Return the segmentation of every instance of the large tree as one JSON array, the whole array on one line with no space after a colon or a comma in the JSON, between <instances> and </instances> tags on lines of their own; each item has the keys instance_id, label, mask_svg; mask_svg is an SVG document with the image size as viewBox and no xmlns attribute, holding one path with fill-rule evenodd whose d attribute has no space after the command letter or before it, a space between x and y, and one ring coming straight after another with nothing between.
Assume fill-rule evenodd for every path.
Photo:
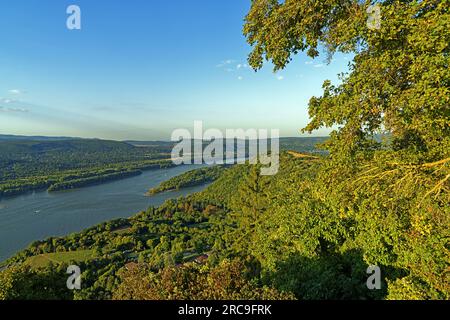
<instances>
[{"instance_id":1,"label":"large tree","mask_svg":"<svg viewBox=\"0 0 450 320\"><path fill-rule=\"evenodd\" d=\"M312 58L319 58L322 50L326 59L331 59L336 52L351 54L354 58L349 65L349 72L341 75L339 83L324 82L322 96L311 98L309 105L310 122L302 131L311 132L322 127L332 128L331 139L325 144L330 154L317 178L312 196L321 203L335 223L348 226L338 251L362 250L364 260L368 263L399 269L404 276L390 282L389 298L450 298L448 271L450 263L449 241L450 227L450 160L450 73L449 68L450 20L450 0L397 0L375 1L340 0L254 0L245 21L244 32L253 49L249 57L249 64L257 71L267 61L272 63L275 71L285 68L297 53L304 52ZM373 21L375 11L379 8L380 24ZM293 217L312 213L298 212L292 207ZM281 225L290 223L285 219L273 219ZM284 239L288 242L290 235L286 234Z\"/></svg>"},{"instance_id":2,"label":"large tree","mask_svg":"<svg viewBox=\"0 0 450 320\"><path fill-rule=\"evenodd\" d=\"M255 70L261 68L265 59L273 63L275 70L284 68L296 53L304 51L313 58L318 57L320 49L325 50L329 58L336 51L355 54L349 74L343 75L341 84L333 85L328 81L324 83L324 92L322 96L312 98L309 107L311 122L304 130L309 132L324 126L340 126L333 134L334 150L354 151L367 147L366 138L374 133L388 133L392 135L397 149L412 149L425 153L433 159L448 155L450 126L449 92L450 76L449 67L450 17L448 0L400 1L312 0L253 0L251 9L246 18L244 32L253 49L248 61ZM372 19L370 5L377 5L380 9L380 22L379 29L370 25Z\"/></svg>"}]
</instances>

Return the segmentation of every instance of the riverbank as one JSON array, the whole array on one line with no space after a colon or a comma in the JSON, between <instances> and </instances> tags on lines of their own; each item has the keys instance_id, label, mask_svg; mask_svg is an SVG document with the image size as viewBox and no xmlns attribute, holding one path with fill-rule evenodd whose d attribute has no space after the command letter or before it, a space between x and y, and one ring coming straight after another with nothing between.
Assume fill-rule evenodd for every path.
<instances>
[{"instance_id":1,"label":"riverbank","mask_svg":"<svg viewBox=\"0 0 450 320\"><path fill-rule=\"evenodd\" d=\"M0 261L5 260L34 241L54 236L65 236L74 232L78 232L103 222L119 218L127 218L151 206L159 206L167 200L184 196L203 190L207 185L199 186L156 195L149 197L144 195L148 189L157 186L162 182L192 169L202 167L202 165L190 165L144 171L139 175L102 184L63 192L57 192L37 191L30 194L25 194L10 198L0 199Z\"/></svg>"},{"instance_id":2,"label":"riverbank","mask_svg":"<svg viewBox=\"0 0 450 320\"><path fill-rule=\"evenodd\" d=\"M168 160L149 160L142 162L137 162L123 163L90 169L72 170L63 171L59 173L47 176L34 176L0 183L0 199L13 197L26 194L35 191L44 191L46 190L50 192L81 188L101 184L107 182L128 178L135 175L140 175L144 171L175 167L172 161Z\"/></svg>"}]
</instances>

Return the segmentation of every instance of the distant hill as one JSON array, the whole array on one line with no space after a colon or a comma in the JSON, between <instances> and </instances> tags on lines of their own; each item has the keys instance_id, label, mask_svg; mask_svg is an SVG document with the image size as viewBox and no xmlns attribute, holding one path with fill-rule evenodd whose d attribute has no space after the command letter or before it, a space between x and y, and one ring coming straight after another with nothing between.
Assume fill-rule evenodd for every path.
<instances>
[{"instance_id":1,"label":"distant hill","mask_svg":"<svg viewBox=\"0 0 450 320\"><path fill-rule=\"evenodd\" d=\"M282 137L280 140L280 148L283 150L292 150L300 152L317 152L317 144L322 143L328 139L328 137ZM93 139L86 139L74 137L68 137L62 136L58 137L42 136L28 136L14 135L0 134L0 142L7 141L38 141L42 142L47 141L79 141L77 142L86 141L107 141L109 140ZM112 142L123 143L139 147L151 147L163 149L166 152L173 147L175 143L170 141L152 140L145 141L131 140L126 140L121 142L117 141L109 141ZM93 146L97 143L90 143ZM75 145L79 145L79 143L75 143Z\"/></svg>"},{"instance_id":2,"label":"distant hill","mask_svg":"<svg viewBox=\"0 0 450 320\"><path fill-rule=\"evenodd\" d=\"M282 151L291 150L299 152L323 153L323 150L318 149L317 145L322 143L326 141L329 137L281 137L280 140L280 148ZM153 147L157 146L161 148L172 148L175 142L165 141L124 141L136 146L142 146ZM204 141L204 145L207 145L209 143Z\"/></svg>"},{"instance_id":3,"label":"distant hill","mask_svg":"<svg viewBox=\"0 0 450 320\"><path fill-rule=\"evenodd\" d=\"M280 138L280 149L283 151L290 150L298 152L319 153L325 153L325 151L318 148L318 145L323 143L330 137L286 137L284 138Z\"/></svg>"},{"instance_id":4,"label":"distant hill","mask_svg":"<svg viewBox=\"0 0 450 320\"><path fill-rule=\"evenodd\" d=\"M0 141L58 141L67 140L80 139L82 138L63 137L59 137L39 136L28 136L14 135L10 135L0 134Z\"/></svg>"},{"instance_id":5,"label":"distant hill","mask_svg":"<svg viewBox=\"0 0 450 320\"><path fill-rule=\"evenodd\" d=\"M57 140L45 139L38 140L36 136L36 140L30 140L16 139L8 140L6 139L0 140L0 182L15 179L36 176L41 177L59 173L68 170L82 170L93 168L105 167L121 163L140 162L156 159L167 158L167 154L161 154L158 148L146 147L138 147L124 142L92 139L79 139L73 138Z\"/></svg>"},{"instance_id":6,"label":"distant hill","mask_svg":"<svg viewBox=\"0 0 450 320\"><path fill-rule=\"evenodd\" d=\"M114 141L100 140L77 139L57 140L22 140L20 139L16 140L0 140L0 155L4 155L8 152L10 156L15 155L26 155L31 156L44 153L78 152L85 153L110 152L114 151L117 152L123 152L133 150L137 148L127 143Z\"/></svg>"}]
</instances>

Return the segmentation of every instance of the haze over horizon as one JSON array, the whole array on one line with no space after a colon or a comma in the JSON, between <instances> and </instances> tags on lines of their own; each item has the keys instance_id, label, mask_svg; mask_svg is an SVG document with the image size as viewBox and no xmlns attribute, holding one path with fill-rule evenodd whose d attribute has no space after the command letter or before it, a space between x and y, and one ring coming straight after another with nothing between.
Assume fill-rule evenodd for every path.
<instances>
[{"instance_id":1,"label":"haze over horizon","mask_svg":"<svg viewBox=\"0 0 450 320\"><path fill-rule=\"evenodd\" d=\"M300 131L308 122L307 104L312 95L321 95L323 81L327 79L338 82L337 74L348 70L349 57L337 54L328 66L323 57L313 60L303 55L297 56L287 70L274 74L270 65L256 73L250 69L246 61L250 49L242 35L243 19L251 4L240 1L214 2L203 0L191 3L179 0L168 3L152 3L142 0L137 0L133 6L124 6L119 2L97 3L85 0L75 1L82 11L82 30L70 30L66 29L66 8L74 1L9 1L0 15L0 34L5 44L0 53L0 68L2 75L0 82L0 134L66 136L119 140L170 140L171 131L178 128L192 129L195 120L203 120L205 128L232 128L279 128L282 137L301 136ZM314 133L313 136L326 136L330 131L325 129Z\"/></svg>"},{"instance_id":2,"label":"haze over horizon","mask_svg":"<svg viewBox=\"0 0 450 320\"><path fill-rule=\"evenodd\" d=\"M137 139L108 139L93 137L66 136L61 136L53 135L55 136L41 135L19 135L4 133L0 132L0 141L5 137L10 137L23 138L23 140L27 140L30 138L38 138L61 139L83 139L90 140L88 139L97 140L108 140L122 142L132 141L137 142L174 142L170 139L149 139L145 140ZM288 136L280 136L280 139L301 138L325 138L330 137L325 135L321 136L315 135L304 135L296 137ZM206 139L203 141L211 141Z\"/></svg>"}]
</instances>

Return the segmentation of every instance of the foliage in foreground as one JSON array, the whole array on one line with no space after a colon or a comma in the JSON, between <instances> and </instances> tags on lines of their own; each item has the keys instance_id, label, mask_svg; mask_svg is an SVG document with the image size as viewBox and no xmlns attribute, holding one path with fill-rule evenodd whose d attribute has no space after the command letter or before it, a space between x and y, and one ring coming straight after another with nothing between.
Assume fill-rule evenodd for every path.
<instances>
[{"instance_id":1,"label":"foliage in foreground","mask_svg":"<svg viewBox=\"0 0 450 320\"><path fill-rule=\"evenodd\" d=\"M205 191L188 198L171 201L156 209L152 208L128 220L106 224L69 237L38 242L12 259L10 263L20 265L27 257L48 252L92 249L97 251L97 259L83 263L85 287L74 295L78 299L107 299L114 297L158 298L155 288L162 289L166 298L175 293L172 286L180 284L183 288L179 296L195 298L203 284L195 282L193 288L183 282L184 277L210 277L229 260L252 261L252 290L257 293L267 286L273 293L290 292L300 299L450 299L449 267L450 263L450 201L449 70L450 19L447 1L376 1L381 5L383 18L380 30L367 29L365 11L369 2L332 0L328 1L255 0L247 17L245 32L254 49L249 61L255 69L261 68L265 58L272 61L277 69L284 68L294 54L305 49L312 58L317 56L319 43L323 43L331 55L336 51L355 53L349 74L342 76L342 83L336 86L325 81L323 96L311 98L309 109L312 121L304 130L312 131L324 126L336 128L325 145L330 155L323 159L297 159L283 153L279 174L271 177L260 176L258 167L236 166L226 171ZM378 265L382 271L382 290L369 290L365 285L368 265ZM29 287L22 292L15 286L7 285L2 297L27 298ZM207 272L186 263L199 256L207 256ZM146 287L139 294L130 288L141 276ZM11 283L8 269L0 274L0 281ZM139 262L137 269L122 269L131 262ZM225 287L229 297L234 297L234 287ZM390 138L379 142L375 137L380 135ZM247 281L238 283L248 289Z\"/></svg>"},{"instance_id":2,"label":"foliage in foreground","mask_svg":"<svg viewBox=\"0 0 450 320\"><path fill-rule=\"evenodd\" d=\"M450 231L449 211L450 195L450 115L449 111L450 93L450 16L448 0L366 1L349 0L309 1L254 0L246 19L244 32L253 49L248 61L255 70L261 69L265 60L272 61L276 70L285 68L296 53L305 51L310 58L318 58L320 46L325 49L329 59L337 52L354 54L354 59L349 65L349 73L340 75L340 84L334 85L329 81L324 81L322 97L311 97L309 105L310 122L303 132L311 132L323 127L335 128L324 147L331 153L312 183L303 185L310 197L302 201L291 201L289 185L281 188L279 212L265 227L273 230L273 241L289 243L296 249L311 255L320 243L320 250L345 252L349 250L360 250L366 262L397 270L389 273L397 276L389 280L389 298L420 298L449 299ZM367 10L370 4L378 5L381 12L380 28L369 28ZM305 238L313 229L318 233L315 241L305 243ZM264 260L273 267L279 256L271 258L264 254ZM292 218L292 212L298 211L313 213ZM378 135L390 138L381 142L374 138Z\"/></svg>"},{"instance_id":3,"label":"foliage in foreground","mask_svg":"<svg viewBox=\"0 0 450 320\"><path fill-rule=\"evenodd\" d=\"M176 267L167 267L153 274L150 267L144 264L127 264L119 273L121 283L113 295L113 299L122 300L227 300L281 300L294 299L293 295L279 292L275 289L264 287L260 288L249 280L249 276L250 270L239 260L224 260L216 267L201 266L191 263Z\"/></svg>"}]
</instances>

